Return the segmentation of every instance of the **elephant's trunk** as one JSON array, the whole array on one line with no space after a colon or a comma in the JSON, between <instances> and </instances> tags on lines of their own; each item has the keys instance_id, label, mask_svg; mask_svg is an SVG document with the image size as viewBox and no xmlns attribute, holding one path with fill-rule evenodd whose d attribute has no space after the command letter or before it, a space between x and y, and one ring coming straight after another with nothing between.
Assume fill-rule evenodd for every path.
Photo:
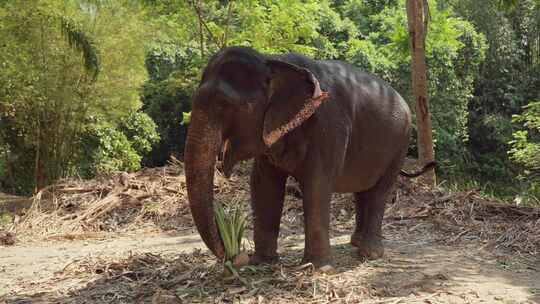
<instances>
[{"instance_id":1,"label":"elephant's trunk","mask_svg":"<svg viewBox=\"0 0 540 304\"><path fill-rule=\"evenodd\" d=\"M202 110L194 103L187 139L184 158L187 188L190 207L197 229L207 247L220 259L224 259L224 247L218 232L214 216L213 197L214 172L216 157L218 153L221 137L221 127L206 111Z\"/></svg>"}]
</instances>

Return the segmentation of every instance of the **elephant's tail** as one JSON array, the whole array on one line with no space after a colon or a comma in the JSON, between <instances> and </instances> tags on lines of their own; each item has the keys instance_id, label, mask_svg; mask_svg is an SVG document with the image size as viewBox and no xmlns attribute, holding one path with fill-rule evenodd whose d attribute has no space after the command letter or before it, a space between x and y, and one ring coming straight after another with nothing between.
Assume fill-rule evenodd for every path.
<instances>
[{"instance_id":1,"label":"elephant's tail","mask_svg":"<svg viewBox=\"0 0 540 304\"><path fill-rule=\"evenodd\" d=\"M400 171L400 175L411 178L417 177L423 174L429 170L437 166L437 165L436 161L432 161L428 163L422 168L422 169L416 172L409 173L403 170Z\"/></svg>"}]
</instances>

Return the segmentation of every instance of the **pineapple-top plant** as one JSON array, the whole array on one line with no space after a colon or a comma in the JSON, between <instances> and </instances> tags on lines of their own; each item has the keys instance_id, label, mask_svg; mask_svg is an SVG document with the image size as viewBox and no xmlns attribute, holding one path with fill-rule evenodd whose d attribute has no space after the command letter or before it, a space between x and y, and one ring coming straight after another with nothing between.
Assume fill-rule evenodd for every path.
<instances>
[{"instance_id":1,"label":"pineapple-top plant","mask_svg":"<svg viewBox=\"0 0 540 304\"><path fill-rule=\"evenodd\" d=\"M220 235L224 244L225 254L225 268L233 274L237 273L233 267L240 267L246 265L249 259L247 255L243 250L242 245L242 240L245 229L246 217L241 209L239 204L235 204L236 206L227 210L220 204L216 204L215 211L216 221Z\"/></svg>"}]
</instances>

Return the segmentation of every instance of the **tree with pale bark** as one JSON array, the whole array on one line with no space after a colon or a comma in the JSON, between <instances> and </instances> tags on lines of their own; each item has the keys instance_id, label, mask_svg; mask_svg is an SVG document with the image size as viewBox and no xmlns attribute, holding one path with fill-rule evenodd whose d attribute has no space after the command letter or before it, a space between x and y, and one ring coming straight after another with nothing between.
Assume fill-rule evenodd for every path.
<instances>
[{"instance_id":1,"label":"tree with pale bark","mask_svg":"<svg viewBox=\"0 0 540 304\"><path fill-rule=\"evenodd\" d=\"M418 136L418 156L420 164L426 164L434 160L434 152L432 130L431 115L429 110L428 89L426 58L426 45L427 25L429 18L429 9L427 0L407 0L406 7L407 13L412 66L412 78L413 92L416 103L416 112ZM422 178L425 183L429 185L434 185L436 181L435 170L431 169Z\"/></svg>"}]
</instances>

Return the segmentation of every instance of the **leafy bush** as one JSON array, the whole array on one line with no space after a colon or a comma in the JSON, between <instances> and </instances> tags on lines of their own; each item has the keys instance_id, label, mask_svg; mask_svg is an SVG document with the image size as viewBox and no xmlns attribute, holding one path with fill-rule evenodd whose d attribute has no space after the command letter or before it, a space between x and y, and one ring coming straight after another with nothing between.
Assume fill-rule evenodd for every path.
<instances>
[{"instance_id":1,"label":"leafy bush","mask_svg":"<svg viewBox=\"0 0 540 304\"><path fill-rule=\"evenodd\" d=\"M154 145L159 142L160 138L157 132L157 126L153 120L145 113L138 111L137 112L133 112L123 119L120 122L119 128L129 141L134 150L140 155L145 155L152 151Z\"/></svg>"},{"instance_id":2,"label":"leafy bush","mask_svg":"<svg viewBox=\"0 0 540 304\"><path fill-rule=\"evenodd\" d=\"M135 171L140 169L142 157L147 154L152 150L152 146L160 140L156 130L156 126L149 116L141 112L133 112L125 118L121 120L120 126L115 126L100 118L95 118L93 123L89 125L82 140L84 151L81 156L80 173L85 177L91 177L97 174L121 171Z\"/></svg>"},{"instance_id":3,"label":"leafy bush","mask_svg":"<svg viewBox=\"0 0 540 304\"><path fill-rule=\"evenodd\" d=\"M107 173L119 171L134 171L140 168L141 157L132 146L125 134L118 130L112 125L105 123L94 124L83 140L84 145L87 150L84 160L81 173L88 178L100 173Z\"/></svg>"},{"instance_id":4,"label":"leafy bush","mask_svg":"<svg viewBox=\"0 0 540 304\"><path fill-rule=\"evenodd\" d=\"M182 48L173 47L155 49L147 54L146 64L150 78L143 86L141 92L141 99L143 103L142 110L151 117L156 124L161 140L155 147L152 153L143 159L145 166L160 166L166 164L171 155L178 158L183 152L187 131L187 127L183 122L183 113L191 111L191 96L197 84L197 78L200 71L200 56L197 51L191 48Z\"/></svg>"},{"instance_id":5,"label":"leafy bush","mask_svg":"<svg viewBox=\"0 0 540 304\"><path fill-rule=\"evenodd\" d=\"M7 174L0 174L2 188L12 192L29 194L44 187L62 177L80 175L78 168L92 160L82 160L80 156L91 151L83 151L82 143L90 128L96 126L87 117L100 116L103 128L95 130L95 134L107 137L104 141L109 142L118 150L125 146L122 136L106 130L118 125L121 118L140 107L138 91L146 76L143 63L145 48L141 41L147 40L148 27L143 26L142 10L132 1L64 1L50 0L36 1L15 0L0 2L0 109L0 149L4 149L3 158ZM135 159L131 161L123 167L134 167ZM116 163L105 167L119 167Z\"/></svg>"},{"instance_id":6,"label":"leafy bush","mask_svg":"<svg viewBox=\"0 0 540 304\"><path fill-rule=\"evenodd\" d=\"M513 122L521 124L524 129L513 132L513 140L509 142L511 148L508 152L511 160L520 165L523 169L520 177L526 186L525 193L525 197L530 201L534 201L540 205L540 101L532 102L525 106L522 114L513 116Z\"/></svg>"}]
</instances>

